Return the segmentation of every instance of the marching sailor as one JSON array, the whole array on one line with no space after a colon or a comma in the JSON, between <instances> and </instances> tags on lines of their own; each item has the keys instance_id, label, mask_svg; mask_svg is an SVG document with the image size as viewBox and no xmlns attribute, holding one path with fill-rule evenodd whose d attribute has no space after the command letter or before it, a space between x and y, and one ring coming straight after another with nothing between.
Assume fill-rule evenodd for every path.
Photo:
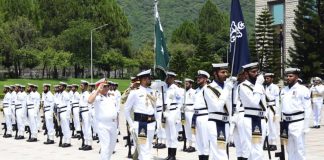
<instances>
[{"instance_id":1,"label":"marching sailor","mask_svg":"<svg viewBox=\"0 0 324 160\"><path fill-rule=\"evenodd\" d=\"M52 93L50 91L50 84L43 84L43 87L42 100L44 104L43 105L44 112L44 116L47 132L48 137L47 141L44 142L44 144L54 144L54 134L55 134L53 118L54 102L54 97Z\"/></svg>"},{"instance_id":2,"label":"marching sailor","mask_svg":"<svg viewBox=\"0 0 324 160\"><path fill-rule=\"evenodd\" d=\"M247 79L239 85L238 92L238 99L242 102L240 102L244 108L244 116L243 120L244 126L244 130L242 135L243 149L243 159L263 160L263 143L265 139L266 131L266 127L265 115L266 111L265 102L264 89L263 85L264 79L263 75L258 75L259 67L258 63L250 63L241 67L244 69L244 73Z\"/></svg>"},{"instance_id":3,"label":"marching sailor","mask_svg":"<svg viewBox=\"0 0 324 160\"><path fill-rule=\"evenodd\" d=\"M11 102L12 102L11 98L12 98L10 91L10 86L5 85L3 91L5 95L3 99L3 110L5 118L5 122L7 127L7 133L2 137L7 138L13 137L12 136L12 111L10 107L11 107Z\"/></svg>"},{"instance_id":4,"label":"marching sailor","mask_svg":"<svg viewBox=\"0 0 324 160\"><path fill-rule=\"evenodd\" d=\"M269 135L268 133L269 147L270 151L274 151L277 150L276 143L279 137L279 121L280 116L279 99L279 93L280 91L278 86L273 83L274 75L273 73L266 73L264 74L265 80L264 84L265 86L265 90L267 105L268 110L267 114L268 120L268 127Z\"/></svg>"},{"instance_id":5,"label":"marching sailor","mask_svg":"<svg viewBox=\"0 0 324 160\"><path fill-rule=\"evenodd\" d=\"M196 150L193 146L193 141L194 136L191 129L192 119L194 112L194 108L193 103L194 105L194 99L195 91L192 87L194 80L187 78L185 80L185 90L186 88L185 95L184 109L185 119L185 123L184 127L185 133L186 138L189 145L188 149L187 147L185 151L186 152L193 152Z\"/></svg>"},{"instance_id":6,"label":"marching sailor","mask_svg":"<svg viewBox=\"0 0 324 160\"><path fill-rule=\"evenodd\" d=\"M80 109L80 116L81 120L82 132L84 136L84 146L82 146L78 149L81 150L85 150L83 151L92 150L92 137L90 120L91 116L89 111L90 107L88 101L90 94L88 90L88 82L84 80L81 80L81 86L80 84L81 92L79 103Z\"/></svg>"},{"instance_id":7,"label":"marching sailor","mask_svg":"<svg viewBox=\"0 0 324 160\"><path fill-rule=\"evenodd\" d=\"M71 106L72 104L71 109L73 110L71 110L73 117L72 116L73 120L73 125L76 132L77 130L77 134L81 129L80 122L79 107L80 95L78 91L78 85L76 84L72 84L71 87L72 87L71 90L72 94L71 99ZM78 138L80 135L75 134L72 138Z\"/></svg>"},{"instance_id":8,"label":"marching sailor","mask_svg":"<svg viewBox=\"0 0 324 160\"><path fill-rule=\"evenodd\" d=\"M282 110L282 120L281 124L280 135L284 142L287 142L287 147L288 159L298 160L302 160L306 159L305 154L305 133L309 132L309 120L311 112L311 107L310 93L305 90L304 86L303 86L297 82L300 74L300 69L296 68L286 68L285 72L287 79L287 83L288 85L283 88L280 93L281 102Z\"/></svg>"},{"instance_id":9,"label":"marching sailor","mask_svg":"<svg viewBox=\"0 0 324 160\"><path fill-rule=\"evenodd\" d=\"M321 116L321 112L323 103L324 91L324 85L321 84L321 78L317 77L315 77L313 81L315 81L314 82L310 89L311 93L311 99L313 111L314 117L314 126L311 128L320 128Z\"/></svg>"},{"instance_id":10,"label":"marching sailor","mask_svg":"<svg viewBox=\"0 0 324 160\"><path fill-rule=\"evenodd\" d=\"M63 143L61 147L65 148L66 147L71 147L71 133L72 135L70 128L70 113L71 109L70 102L70 97L67 91L66 90L67 84L64 82L60 82L59 84L58 105L58 111L60 118L61 125L63 134L63 139L62 143Z\"/></svg>"},{"instance_id":11,"label":"marching sailor","mask_svg":"<svg viewBox=\"0 0 324 160\"><path fill-rule=\"evenodd\" d=\"M108 94L108 89L109 87L107 83L107 81L105 78L100 80L95 84L98 86L96 90L89 96L88 101L89 104L93 104L95 111L95 120L96 124L95 124L98 128L98 133L100 141L101 150L100 155L101 160L110 160L114 150L116 144L117 136L117 111L115 105L115 101L112 96L111 98Z\"/></svg>"},{"instance_id":12,"label":"marching sailor","mask_svg":"<svg viewBox=\"0 0 324 160\"><path fill-rule=\"evenodd\" d=\"M208 104L207 98L211 98L206 96L206 101L208 105L208 113L209 111L208 120L209 139L210 145L210 154L211 158L215 160L222 159L228 159L228 155L226 153L227 138L229 137L229 121L231 116L232 110L231 96L233 85L233 80L227 79L228 75L228 63L220 63L216 64L212 64L213 70L214 80L206 87L213 92L212 96L215 98L212 98L208 101L212 101Z\"/></svg>"},{"instance_id":13,"label":"marching sailor","mask_svg":"<svg viewBox=\"0 0 324 160\"><path fill-rule=\"evenodd\" d=\"M151 160L151 155L152 143L155 131L156 124L156 120L155 116L156 112L156 99L153 94L153 90L149 87L151 84L151 70L147 70L138 74L137 76L140 80L140 85L139 89L131 91L128 97L124 106L125 108L125 116L128 123L130 127L130 131L134 137L138 153L138 160ZM134 119L131 118L131 110L135 111L134 112Z\"/></svg>"},{"instance_id":14,"label":"marching sailor","mask_svg":"<svg viewBox=\"0 0 324 160\"><path fill-rule=\"evenodd\" d=\"M31 134L30 140L29 138L27 141L28 142L36 142L37 140L37 134L38 130L37 125L37 117L39 109L36 105L36 94L32 91L34 86L34 85L29 83L27 88L26 105L27 106L26 111L27 115L27 119L29 126Z\"/></svg>"}]
</instances>

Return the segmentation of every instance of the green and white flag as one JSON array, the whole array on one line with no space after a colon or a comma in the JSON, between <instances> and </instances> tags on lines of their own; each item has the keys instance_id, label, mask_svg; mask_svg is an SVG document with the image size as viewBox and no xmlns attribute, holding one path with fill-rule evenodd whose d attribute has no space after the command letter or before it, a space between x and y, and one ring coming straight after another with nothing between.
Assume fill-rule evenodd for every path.
<instances>
[{"instance_id":1,"label":"green and white flag","mask_svg":"<svg viewBox=\"0 0 324 160\"><path fill-rule=\"evenodd\" d=\"M169 55L166 46L165 37L164 39L163 29L161 24L159 15L157 7L157 0L155 3L155 41L154 45L155 51L155 68L161 69L165 71L168 70L169 60Z\"/></svg>"}]
</instances>

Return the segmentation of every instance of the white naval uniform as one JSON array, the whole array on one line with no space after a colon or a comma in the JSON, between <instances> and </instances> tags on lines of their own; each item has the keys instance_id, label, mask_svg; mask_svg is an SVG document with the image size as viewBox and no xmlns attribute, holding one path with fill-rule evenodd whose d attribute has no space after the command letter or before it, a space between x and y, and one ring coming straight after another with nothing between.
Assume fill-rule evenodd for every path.
<instances>
[{"instance_id":1,"label":"white naval uniform","mask_svg":"<svg viewBox=\"0 0 324 160\"><path fill-rule=\"evenodd\" d=\"M10 108L12 113L11 120L12 124L16 124L17 126L16 121L16 117L15 106L15 102L17 97L17 93L14 91L12 91L11 94L11 101Z\"/></svg>"},{"instance_id":2,"label":"white naval uniform","mask_svg":"<svg viewBox=\"0 0 324 160\"><path fill-rule=\"evenodd\" d=\"M79 104L80 108L80 114L82 130L84 136L85 144L91 146L92 144L92 140L91 125L90 120L91 116L89 110L89 105L88 101L90 94L88 91L85 91L81 93L80 98Z\"/></svg>"},{"instance_id":3,"label":"white naval uniform","mask_svg":"<svg viewBox=\"0 0 324 160\"><path fill-rule=\"evenodd\" d=\"M49 91L46 93L42 92L42 97L44 113L45 122L48 136L49 141L50 140L54 140L54 134L55 134L53 118L54 102L54 98L53 94Z\"/></svg>"},{"instance_id":4,"label":"white naval uniform","mask_svg":"<svg viewBox=\"0 0 324 160\"><path fill-rule=\"evenodd\" d=\"M34 95L35 99L35 104L34 104L37 109L38 109L36 113L37 114L36 117L36 126L38 127L36 127L39 131L41 128L41 116L39 110L40 112L40 107L41 97L39 93L40 92L35 91L35 92L32 91Z\"/></svg>"},{"instance_id":5,"label":"white naval uniform","mask_svg":"<svg viewBox=\"0 0 324 160\"><path fill-rule=\"evenodd\" d=\"M26 107L27 105L26 112L27 116L26 116L30 129L31 134L31 138L37 138L37 134L38 130L37 125L37 118L38 114L37 114L39 109L36 105L36 94L33 92L31 92L27 94L26 99Z\"/></svg>"},{"instance_id":6,"label":"white naval uniform","mask_svg":"<svg viewBox=\"0 0 324 160\"><path fill-rule=\"evenodd\" d=\"M177 131L179 132L183 130L182 128L182 124L181 121L178 121L181 120L181 112L181 108L184 104L184 99L185 93L186 93L184 88L178 87L179 98L178 102L179 100L178 109L179 107L178 112L178 116L176 117L180 117L178 120L177 123Z\"/></svg>"},{"instance_id":7,"label":"white naval uniform","mask_svg":"<svg viewBox=\"0 0 324 160\"><path fill-rule=\"evenodd\" d=\"M100 155L101 160L110 160L116 144L117 136L117 111L115 106L115 102L111 96L105 95L97 95L93 104L95 111L95 119L96 124L95 124L98 128L98 134L100 141L101 150Z\"/></svg>"},{"instance_id":8,"label":"white naval uniform","mask_svg":"<svg viewBox=\"0 0 324 160\"><path fill-rule=\"evenodd\" d=\"M65 91L61 92L63 93L59 93L58 98L59 106L58 104L58 109L60 118L61 126L63 134L62 144L66 143L69 144L71 143L71 133L72 135L70 128L70 113L71 109L70 104L70 98L69 94Z\"/></svg>"},{"instance_id":9,"label":"white naval uniform","mask_svg":"<svg viewBox=\"0 0 324 160\"><path fill-rule=\"evenodd\" d=\"M96 136L97 133L98 135L98 129L95 116L95 109L93 104L89 104L90 112L90 121L92 129L93 129L92 136ZM94 89L90 94L90 95L94 93L95 91Z\"/></svg>"},{"instance_id":10,"label":"white naval uniform","mask_svg":"<svg viewBox=\"0 0 324 160\"><path fill-rule=\"evenodd\" d=\"M80 121L79 108L80 110L79 106L80 96L79 92L75 91L76 92L72 92L71 101L71 111L73 115L73 119L75 131L79 131L81 130Z\"/></svg>"},{"instance_id":11,"label":"white naval uniform","mask_svg":"<svg viewBox=\"0 0 324 160\"><path fill-rule=\"evenodd\" d=\"M18 130L18 136L24 136L25 126L25 116L26 111L25 98L26 98L23 93L19 91L18 93L17 91L17 95L15 101L15 106L16 118Z\"/></svg>"},{"instance_id":12,"label":"white naval uniform","mask_svg":"<svg viewBox=\"0 0 324 160\"><path fill-rule=\"evenodd\" d=\"M193 114L194 114L194 105L193 107L194 102L195 90L191 88L187 90L185 94L185 104L184 108L185 114L185 126L184 124L186 138L189 143L189 145L190 147L194 140L193 138L195 136L193 135L191 127Z\"/></svg>"},{"instance_id":13,"label":"white naval uniform","mask_svg":"<svg viewBox=\"0 0 324 160\"><path fill-rule=\"evenodd\" d=\"M194 100L194 111L195 109L194 117L196 116L196 123L195 127L196 132L195 136L196 140L196 146L198 153L198 155L209 155L209 144L208 117L208 106L206 106L205 100L210 99L206 97L212 96L213 92L212 94L210 89L207 89L207 85L206 85L201 88L197 88L195 93ZM207 105L209 104L208 102Z\"/></svg>"},{"instance_id":14,"label":"white naval uniform","mask_svg":"<svg viewBox=\"0 0 324 160\"><path fill-rule=\"evenodd\" d=\"M222 159L228 159L227 153L226 152L226 148L222 148L218 145L217 140L218 134L217 125L215 121L225 123L225 133L223 133L225 137L225 142L227 142L227 139L229 135L229 122L231 115L232 108L231 97L231 89L223 88L214 81L210 84L211 87L215 89L220 93L219 97L213 93L210 89L206 89L205 97L208 108L209 115L208 124L209 137L210 149L210 153L211 159L215 160ZM206 95L207 92L209 92L209 95Z\"/></svg>"},{"instance_id":15,"label":"white naval uniform","mask_svg":"<svg viewBox=\"0 0 324 160\"><path fill-rule=\"evenodd\" d=\"M306 160L305 151L305 133L309 131L309 120L311 112L310 105L311 107L310 94L308 89L304 86L297 83L290 88L287 86L282 89L280 93L281 102L282 110L282 117L283 121L287 121L301 119L301 120L294 122L289 123L288 130L288 142L287 147L288 159L295 160ZM289 116L289 114L293 114L299 112L303 113L295 116Z\"/></svg>"},{"instance_id":16,"label":"white naval uniform","mask_svg":"<svg viewBox=\"0 0 324 160\"><path fill-rule=\"evenodd\" d=\"M324 91L324 85L320 84L315 86L314 85L310 88L311 94L311 99L313 111L314 119L314 126L316 126L320 125L321 119L321 112L323 103Z\"/></svg>"},{"instance_id":17,"label":"white naval uniform","mask_svg":"<svg viewBox=\"0 0 324 160\"><path fill-rule=\"evenodd\" d=\"M256 160L262 160L264 159L263 148L263 143L265 139L266 134L266 130L267 128L265 118L261 119L261 131L262 136L260 141L257 143L253 143L252 141L252 118L250 117L246 117L247 115L251 115L257 116L261 114L265 115L266 111L261 112L261 109L260 102L264 104L265 105L264 89L262 85L260 84L253 85L250 81L246 80L240 84L239 87L239 91L238 93L239 99L244 108L245 112L244 119L243 117L244 128L242 136L243 148L243 156L241 157ZM250 86L253 90L252 90L246 86ZM254 111L250 109L247 108L251 108L254 109ZM256 129L254 128L253 128L254 131ZM251 114L251 110L253 113Z\"/></svg>"},{"instance_id":18,"label":"white naval uniform","mask_svg":"<svg viewBox=\"0 0 324 160\"><path fill-rule=\"evenodd\" d=\"M138 136L138 132L139 124L140 121L144 122L147 120L141 120L137 121L135 117L136 117L136 114L149 116L151 117L155 117L156 111L156 106L155 101L153 102L146 96L150 95L153 96L154 94L152 89L148 87L146 88L142 86L141 86L136 90L132 90L129 95L124 106L125 108L125 116L128 123L131 129L133 128L135 132L136 136ZM151 152L153 139L155 131L156 124L155 120L147 123L147 137L146 142L145 144L141 144L136 147L139 147L138 152L139 150L138 159L141 160L150 160L151 158ZM135 111L134 112L134 120L131 119L131 110ZM132 132L134 131L129 131Z\"/></svg>"},{"instance_id":19,"label":"white naval uniform","mask_svg":"<svg viewBox=\"0 0 324 160\"><path fill-rule=\"evenodd\" d=\"M268 110L267 108L268 122L268 127L269 131L268 136L268 140L270 145L276 145L276 143L279 137L280 128L279 121L278 119L275 119L275 117L280 117L279 98L279 93L280 91L278 86L272 83L271 84L267 86L266 84L265 88L265 92L269 102L267 102ZM273 110L274 108L275 114L272 110L269 106L272 106Z\"/></svg>"},{"instance_id":20,"label":"white naval uniform","mask_svg":"<svg viewBox=\"0 0 324 160\"><path fill-rule=\"evenodd\" d=\"M12 99L12 94L9 92L8 91L5 95L2 104L3 102L3 110L5 118L5 122L7 127L7 134L12 134L12 115L13 117L11 107L12 100L11 97Z\"/></svg>"},{"instance_id":21,"label":"white naval uniform","mask_svg":"<svg viewBox=\"0 0 324 160\"><path fill-rule=\"evenodd\" d=\"M164 114L164 115L166 118L165 128L166 136L166 144L167 148L177 148L178 140L177 141L178 134L177 127L177 122L181 123L180 122L180 118L182 117L179 117L180 108L178 107L180 98L180 93L178 93L178 87L174 84L172 84L168 87L166 87L165 96L164 95L166 106L166 111Z\"/></svg>"},{"instance_id":22,"label":"white naval uniform","mask_svg":"<svg viewBox=\"0 0 324 160\"><path fill-rule=\"evenodd\" d=\"M157 114L156 112L157 128L157 136L159 140L160 143L164 143L166 138L165 128L162 127L161 122L163 106L162 95L161 91L157 90L155 90L156 93L155 94L157 98L156 103L157 108L156 106Z\"/></svg>"}]
</instances>

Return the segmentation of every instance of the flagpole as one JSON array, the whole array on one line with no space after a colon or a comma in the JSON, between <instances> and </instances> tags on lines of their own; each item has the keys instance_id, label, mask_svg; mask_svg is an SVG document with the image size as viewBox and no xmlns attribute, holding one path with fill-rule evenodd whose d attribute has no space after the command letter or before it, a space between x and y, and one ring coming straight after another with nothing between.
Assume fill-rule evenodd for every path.
<instances>
[{"instance_id":1,"label":"flagpole","mask_svg":"<svg viewBox=\"0 0 324 160\"><path fill-rule=\"evenodd\" d=\"M155 32L156 28L155 26L156 24L156 19L157 9L157 5L158 1L156 0L154 0L154 17L153 15L154 19L154 36L153 34L154 38L154 71L155 73L156 65L156 36L155 34L156 30Z\"/></svg>"},{"instance_id":2,"label":"flagpole","mask_svg":"<svg viewBox=\"0 0 324 160\"><path fill-rule=\"evenodd\" d=\"M232 60L231 71L231 76L233 76L234 60L235 60L236 50L236 46L237 38L235 34L234 50L232 58L233 56Z\"/></svg>"}]
</instances>

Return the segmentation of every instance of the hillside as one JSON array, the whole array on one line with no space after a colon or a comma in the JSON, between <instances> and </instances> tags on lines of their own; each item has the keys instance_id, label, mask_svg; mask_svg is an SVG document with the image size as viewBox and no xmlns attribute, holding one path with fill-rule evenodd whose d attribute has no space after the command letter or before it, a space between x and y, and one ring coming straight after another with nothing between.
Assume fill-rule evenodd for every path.
<instances>
[{"instance_id":1,"label":"hillside","mask_svg":"<svg viewBox=\"0 0 324 160\"><path fill-rule=\"evenodd\" d=\"M154 10L154 0L117 0L118 2L124 10L132 27L131 34L132 48L136 49L140 47L143 43L148 42L153 40ZM200 10L204 4L206 0L159 0L159 12L166 36L167 39L170 39L173 31L176 28L185 20L192 20L197 19ZM249 32L254 25L254 0L240 0L245 20ZM230 0L212 0L217 6L225 12L230 14Z\"/></svg>"}]
</instances>

